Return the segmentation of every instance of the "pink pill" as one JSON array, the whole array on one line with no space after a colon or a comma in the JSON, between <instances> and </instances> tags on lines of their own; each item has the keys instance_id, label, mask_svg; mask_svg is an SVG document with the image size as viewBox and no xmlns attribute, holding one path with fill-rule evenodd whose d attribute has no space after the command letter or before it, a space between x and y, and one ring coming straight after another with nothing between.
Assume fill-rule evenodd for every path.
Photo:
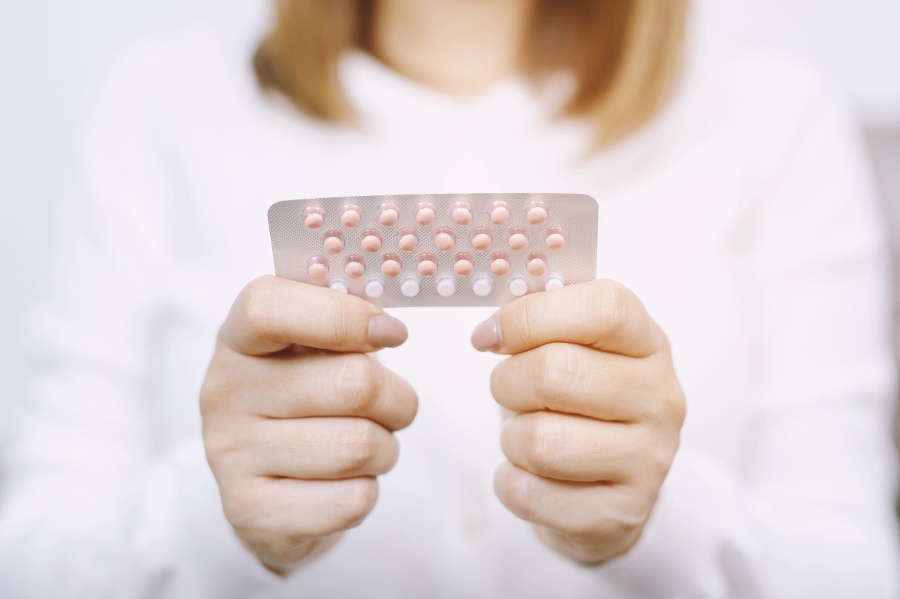
<instances>
[{"instance_id":1,"label":"pink pill","mask_svg":"<svg viewBox=\"0 0 900 599\"><path fill-rule=\"evenodd\" d=\"M553 233L555 234L548 235L545 241L548 249L553 250L558 250L562 249L565 245L565 237L561 234Z\"/></svg>"},{"instance_id":2,"label":"pink pill","mask_svg":"<svg viewBox=\"0 0 900 599\"><path fill-rule=\"evenodd\" d=\"M336 254L341 252L344 247L344 241L340 233L336 232L327 232L323 244L324 250L330 254Z\"/></svg>"},{"instance_id":3,"label":"pink pill","mask_svg":"<svg viewBox=\"0 0 900 599\"><path fill-rule=\"evenodd\" d=\"M529 223L535 225L543 224L548 219L548 209L545 203L541 200L532 200L526 207L526 217Z\"/></svg>"},{"instance_id":4,"label":"pink pill","mask_svg":"<svg viewBox=\"0 0 900 599\"><path fill-rule=\"evenodd\" d=\"M304 226L309 229L317 229L324 224L324 216L317 212L311 212L306 215L304 221Z\"/></svg>"},{"instance_id":5,"label":"pink pill","mask_svg":"<svg viewBox=\"0 0 900 599\"><path fill-rule=\"evenodd\" d=\"M474 271L474 263L471 255L464 253L460 253L455 256L454 263L454 272L460 276L470 276Z\"/></svg>"},{"instance_id":6,"label":"pink pill","mask_svg":"<svg viewBox=\"0 0 900 599\"><path fill-rule=\"evenodd\" d=\"M509 256L508 256L502 252L498 252L495 254L491 255L491 272L495 275L499 277L509 274Z\"/></svg>"},{"instance_id":7,"label":"pink pill","mask_svg":"<svg viewBox=\"0 0 900 599\"><path fill-rule=\"evenodd\" d=\"M508 244L510 248L515 251L519 251L525 249L528 245L528 237L523 231L511 230L509 235Z\"/></svg>"},{"instance_id":8,"label":"pink pill","mask_svg":"<svg viewBox=\"0 0 900 599\"><path fill-rule=\"evenodd\" d=\"M546 209L541 207L533 207L528 210L527 214L527 218L528 222L535 225L544 223L548 219L548 214Z\"/></svg>"},{"instance_id":9,"label":"pink pill","mask_svg":"<svg viewBox=\"0 0 900 599\"><path fill-rule=\"evenodd\" d=\"M547 268L547 264L545 260L541 257L534 256L530 258L527 263L527 270L531 275L536 276L541 276L546 272Z\"/></svg>"},{"instance_id":10,"label":"pink pill","mask_svg":"<svg viewBox=\"0 0 900 599\"><path fill-rule=\"evenodd\" d=\"M414 251L418 245L418 236L414 231L408 230L400 232L400 237L398 243L398 247L403 251Z\"/></svg>"},{"instance_id":11,"label":"pink pill","mask_svg":"<svg viewBox=\"0 0 900 599\"><path fill-rule=\"evenodd\" d=\"M491 245L492 240L489 229L479 227L473 230L471 242L474 249L481 251L489 249Z\"/></svg>"},{"instance_id":12,"label":"pink pill","mask_svg":"<svg viewBox=\"0 0 900 599\"><path fill-rule=\"evenodd\" d=\"M491 204L490 217L491 222L496 225L504 225L508 220L510 215L508 203L499 199Z\"/></svg>"},{"instance_id":13,"label":"pink pill","mask_svg":"<svg viewBox=\"0 0 900 599\"><path fill-rule=\"evenodd\" d=\"M365 271L365 265L361 256L351 255L346 258L345 262L344 271L347 276L352 279L356 279L362 276Z\"/></svg>"},{"instance_id":14,"label":"pink pill","mask_svg":"<svg viewBox=\"0 0 900 599\"><path fill-rule=\"evenodd\" d=\"M436 262L429 259L424 259L419 261L418 266L418 273L422 276L433 276L437 271L437 266Z\"/></svg>"},{"instance_id":15,"label":"pink pill","mask_svg":"<svg viewBox=\"0 0 900 599\"><path fill-rule=\"evenodd\" d=\"M450 229L437 229L435 236L435 247L442 251L449 251L455 246L455 237Z\"/></svg>"},{"instance_id":16,"label":"pink pill","mask_svg":"<svg viewBox=\"0 0 900 599\"><path fill-rule=\"evenodd\" d=\"M381 270L384 275L388 277L395 277L399 275L401 271L401 262L399 256L392 254L386 254L383 258Z\"/></svg>"},{"instance_id":17,"label":"pink pill","mask_svg":"<svg viewBox=\"0 0 900 599\"><path fill-rule=\"evenodd\" d=\"M382 204L379 208L379 221L382 226L393 226L399 221L399 208L394 204L388 203L386 204Z\"/></svg>"},{"instance_id":18,"label":"pink pill","mask_svg":"<svg viewBox=\"0 0 900 599\"><path fill-rule=\"evenodd\" d=\"M416 222L421 226L426 226L430 225L434 222L436 215L436 211L434 205L429 202L423 202L418 204L415 216Z\"/></svg>"},{"instance_id":19,"label":"pink pill","mask_svg":"<svg viewBox=\"0 0 900 599\"><path fill-rule=\"evenodd\" d=\"M467 208L463 208L459 207L452 210L451 217L453 222L459 225L465 225L470 223L472 218L472 212Z\"/></svg>"},{"instance_id":20,"label":"pink pill","mask_svg":"<svg viewBox=\"0 0 900 599\"><path fill-rule=\"evenodd\" d=\"M308 268L307 272L309 277L314 281L320 282L326 279L329 269L327 260L319 255L310 259L308 263Z\"/></svg>"},{"instance_id":21,"label":"pink pill","mask_svg":"<svg viewBox=\"0 0 900 599\"><path fill-rule=\"evenodd\" d=\"M510 263L507 258L501 257L494 257L491 262L491 272L496 276L504 276L509 273L511 267Z\"/></svg>"},{"instance_id":22,"label":"pink pill","mask_svg":"<svg viewBox=\"0 0 900 599\"><path fill-rule=\"evenodd\" d=\"M365 231L360 242L360 247L365 251L371 253L379 251L382 244L381 237L374 231Z\"/></svg>"},{"instance_id":23,"label":"pink pill","mask_svg":"<svg viewBox=\"0 0 900 599\"><path fill-rule=\"evenodd\" d=\"M345 227L352 228L358 226L361 220L361 215L359 207L354 204L343 206L340 219L341 225Z\"/></svg>"}]
</instances>

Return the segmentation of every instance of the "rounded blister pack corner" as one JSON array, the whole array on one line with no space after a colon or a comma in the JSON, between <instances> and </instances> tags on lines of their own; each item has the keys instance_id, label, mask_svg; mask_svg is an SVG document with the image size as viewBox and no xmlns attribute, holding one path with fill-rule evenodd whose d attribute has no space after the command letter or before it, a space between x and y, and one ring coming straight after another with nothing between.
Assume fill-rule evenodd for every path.
<instances>
[{"instance_id":1,"label":"rounded blister pack corner","mask_svg":"<svg viewBox=\"0 0 900 599\"><path fill-rule=\"evenodd\" d=\"M598 203L589 195L556 193L464 194L419 194L316 198L280 201L269 207L268 216L276 276L356 295L382 307L499 306L519 296L595 279L597 266Z\"/></svg>"}]
</instances>

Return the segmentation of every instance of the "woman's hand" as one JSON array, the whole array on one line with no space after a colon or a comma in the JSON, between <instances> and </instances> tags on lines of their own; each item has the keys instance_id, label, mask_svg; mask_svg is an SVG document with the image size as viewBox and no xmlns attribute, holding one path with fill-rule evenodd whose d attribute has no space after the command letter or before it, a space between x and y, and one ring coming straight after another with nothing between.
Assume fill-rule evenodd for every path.
<instances>
[{"instance_id":1,"label":"woman's hand","mask_svg":"<svg viewBox=\"0 0 900 599\"><path fill-rule=\"evenodd\" d=\"M339 532L359 524L373 507L378 493L375 477L390 470L398 457L398 446L392 432L410 425L417 411L417 397L409 385L365 353L402 344L408 335L404 325L361 299L326 289L267 276L253 281L241 292L220 332L200 398L206 454L221 491L224 513L245 545L270 569L283 574L334 544Z\"/></svg>"},{"instance_id":2,"label":"woman's hand","mask_svg":"<svg viewBox=\"0 0 900 599\"><path fill-rule=\"evenodd\" d=\"M685 412L684 396L675 375L667 339L634 294L612 281L595 281L516 299L476 328L472 340L477 349L511 355L494 369L491 379L492 396L510 412L502 430L501 447L509 461L498 468L494 488L505 506L522 519L534 523L541 539L557 551L581 563L596 564L627 552L638 540L675 455Z\"/></svg>"}]
</instances>

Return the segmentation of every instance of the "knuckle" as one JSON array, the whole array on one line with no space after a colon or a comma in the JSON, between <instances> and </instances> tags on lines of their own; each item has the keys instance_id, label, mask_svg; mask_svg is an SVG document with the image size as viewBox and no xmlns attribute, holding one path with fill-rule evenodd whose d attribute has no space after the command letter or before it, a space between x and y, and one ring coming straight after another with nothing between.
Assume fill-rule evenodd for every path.
<instances>
[{"instance_id":1,"label":"knuckle","mask_svg":"<svg viewBox=\"0 0 900 599\"><path fill-rule=\"evenodd\" d=\"M338 397L345 413L352 414L359 414L368 412L379 397L379 365L371 358L363 354L351 354L341 357L341 366L337 377Z\"/></svg>"},{"instance_id":2,"label":"knuckle","mask_svg":"<svg viewBox=\"0 0 900 599\"><path fill-rule=\"evenodd\" d=\"M526 445L525 454L528 467L533 473L548 475L558 473L561 461L560 451L561 447L558 426L548 423L533 422L526 426L524 435Z\"/></svg>"},{"instance_id":3,"label":"knuckle","mask_svg":"<svg viewBox=\"0 0 900 599\"><path fill-rule=\"evenodd\" d=\"M360 419L348 427L345 438L340 448L339 474L349 474L364 471L370 468L375 460L378 447L378 432L375 424L367 420Z\"/></svg>"},{"instance_id":4,"label":"knuckle","mask_svg":"<svg viewBox=\"0 0 900 599\"><path fill-rule=\"evenodd\" d=\"M340 502L342 514L338 524L341 530L358 526L362 522L372 509L377 499L378 487L375 479L363 478L347 482L352 482Z\"/></svg>"},{"instance_id":5,"label":"knuckle","mask_svg":"<svg viewBox=\"0 0 900 599\"><path fill-rule=\"evenodd\" d=\"M199 404L202 417L221 409L228 399L236 395L240 390L239 380L229 374L229 365L223 362L223 358L219 356L214 356L207 373L201 385L199 393Z\"/></svg>"},{"instance_id":6,"label":"knuckle","mask_svg":"<svg viewBox=\"0 0 900 599\"><path fill-rule=\"evenodd\" d=\"M262 338L269 338L275 330L275 315L278 310L273 310L274 290L272 283L268 278L261 278L250 283L242 292L237 306L237 316L244 328L255 336Z\"/></svg>"},{"instance_id":7,"label":"knuckle","mask_svg":"<svg viewBox=\"0 0 900 599\"><path fill-rule=\"evenodd\" d=\"M230 488L222 488L222 501L223 511L230 524L237 529L246 531L248 535L252 535L262 540L261 528L258 516L261 498L257 492L246 486L239 486Z\"/></svg>"},{"instance_id":8,"label":"knuckle","mask_svg":"<svg viewBox=\"0 0 900 599\"><path fill-rule=\"evenodd\" d=\"M588 542L593 539L611 543L630 537L643 527L650 509L644 496L640 493L631 492L623 495L618 501L612 501L607 504L605 509L598 511L588 525L579 531L571 531L570 536L577 541Z\"/></svg>"},{"instance_id":9,"label":"knuckle","mask_svg":"<svg viewBox=\"0 0 900 599\"><path fill-rule=\"evenodd\" d=\"M599 316L600 333L604 336L614 334L623 330L628 324L632 307L632 294L625 286L613 281L598 281L594 288L594 294L593 301Z\"/></svg>"},{"instance_id":10,"label":"knuckle","mask_svg":"<svg viewBox=\"0 0 900 599\"><path fill-rule=\"evenodd\" d=\"M222 468L229 460L233 456L240 450L240 446L234 435L218 433L206 432L204 435L204 445L208 463L215 470Z\"/></svg>"},{"instance_id":11,"label":"knuckle","mask_svg":"<svg viewBox=\"0 0 900 599\"><path fill-rule=\"evenodd\" d=\"M270 535L266 540L265 544L268 552L274 557L280 561L293 561L302 557L309 549L309 539L305 536L301 534L283 532Z\"/></svg>"},{"instance_id":12,"label":"knuckle","mask_svg":"<svg viewBox=\"0 0 900 599\"><path fill-rule=\"evenodd\" d=\"M524 472L507 473L504 477L505 481L502 486L504 490L505 500L512 511L521 518L527 521L536 521L539 511L540 493L538 487L538 479L534 476Z\"/></svg>"},{"instance_id":13,"label":"knuckle","mask_svg":"<svg viewBox=\"0 0 900 599\"><path fill-rule=\"evenodd\" d=\"M537 397L546 406L552 408L563 408L571 401L572 391L583 377L582 359L573 346L561 343L555 343L539 347L534 354L535 364L529 369L532 379L532 386Z\"/></svg>"}]
</instances>

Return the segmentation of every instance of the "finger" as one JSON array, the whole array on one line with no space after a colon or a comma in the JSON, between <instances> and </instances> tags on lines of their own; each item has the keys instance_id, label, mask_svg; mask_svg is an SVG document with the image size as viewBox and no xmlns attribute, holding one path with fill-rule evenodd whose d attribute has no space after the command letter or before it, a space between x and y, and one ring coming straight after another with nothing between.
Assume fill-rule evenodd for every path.
<instances>
[{"instance_id":1,"label":"finger","mask_svg":"<svg viewBox=\"0 0 900 599\"><path fill-rule=\"evenodd\" d=\"M506 462L497 469L494 481L495 491L499 499L512 513L526 521L545 526L574 539L584 540L615 539L630 534L634 529L642 526L650 509L645 500L640 499L625 486L594 483L559 481L538 476Z\"/></svg>"},{"instance_id":2,"label":"finger","mask_svg":"<svg viewBox=\"0 0 900 599\"><path fill-rule=\"evenodd\" d=\"M597 351L583 346L565 343L551 343L510 357L497 364L491 373L490 384L493 396L501 406L517 412L530 412L549 409L554 411L587 416L603 420L629 422L640 421L649 417L664 404L659 395L670 386L663 386L658 379L647 375L648 369L647 361L665 359L662 354L639 359ZM677 386L672 386L674 395Z\"/></svg>"},{"instance_id":3,"label":"finger","mask_svg":"<svg viewBox=\"0 0 900 599\"><path fill-rule=\"evenodd\" d=\"M325 418L262 420L250 428L248 440L242 446L247 448L237 460L236 467L255 475L304 479L340 479L382 475L395 465L399 452L398 443L391 433L373 421L361 418Z\"/></svg>"},{"instance_id":4,"label":"finger","mask_svg":"<svg viewBox=\"0 0 900 599\"><path fill-rule=\"evenodd\" d=\"M410 384L367 354L314 354L295 356L248 357L227 350L220 353L217 367L223 374L209 373L202 394L228 404L228 409L209 411L208 418L214 418L217 411L250 413L269 418L294 418L336 416L353 416L370 419L392 431L406 428L416 416L418 402L416 394Z\"/></svg>"},{"instance_id":5,"label":"finger","mask_svg":"<svg viewBox=\"0 0 900 599\"><path fill-rule=\"evenodd\" d=\"M398 320L384 314L375 306L357 297L328 289L270 276L264 276L253 281L239 294L220 332L219 341L234 350L247 355L263 355L279 352L293 345L345 352L369 352L385 347L397 347L407 339L407 328Z\"/></svg>"},{"instance_id":6,"label":"finger","mask_svg":"<svg viewBox=\"0 0 900 599\"><path fill-rule=\"evenodd\" d=\"M520 468L543 477L562 481L627 483L644 480L649 476L655 481L664 478L670 464L669 444L660 442L658 448L654 449L654 441L641 427L605 422L582 417L554 413L545 411L518 415L504 422L501 436L501 448L511 463Z\"/></svg>"},{"instance_id":7,"label":"finger","mask_svg":"<svg viewBox=\"0 0 900 599\"><path fill-rule=\"evenodd\" d=\"M650 317L640 300L624 286L608 279L569 286L550 292L530 294L514 300L502 307L489 319L478 326L473 333L472 342L476 349L504 354L516 354L552 342L572 343L633 357L643 357L667 347L667 342L663 333Z\"/></svg>"},{"instance_id":8,"label":"finger","mask_svg":"<svg viewBox=\"0 0 900 599\"><path fill-rule=\"evenodd\" d=\"M233 492L223 495L223 506L226 516L243 540L255 546L263 546L273 553L286 554L307 540L321 538L358 525L374 507L379 492L376 479L364 477L338 480L301 480L289 478L260 478L236 488Z\"/></svg>"}]
</instances>

